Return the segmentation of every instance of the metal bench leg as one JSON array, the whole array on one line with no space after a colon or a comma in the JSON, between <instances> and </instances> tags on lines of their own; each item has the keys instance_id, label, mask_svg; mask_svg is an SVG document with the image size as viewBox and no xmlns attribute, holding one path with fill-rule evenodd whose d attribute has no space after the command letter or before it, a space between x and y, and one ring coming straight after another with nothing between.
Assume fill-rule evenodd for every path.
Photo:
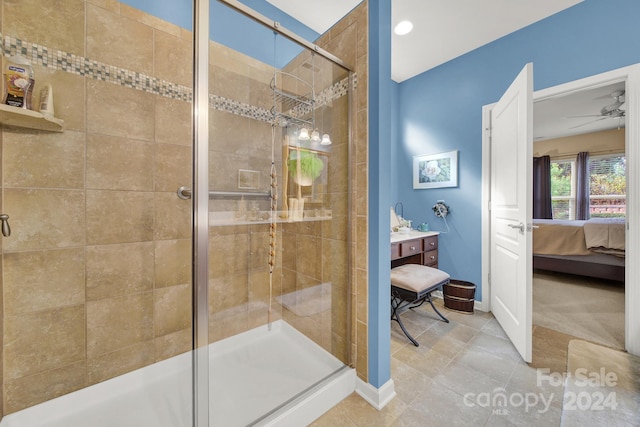
<instances>
[{"instance_id":1,"label":"metal bench leg","mask_svg":"<svg viewBox=\"0 0 640 427\"><path fill-rule=\"evenodd\" d=\"M433 309L440 317L444 322L449 323L449 320L445 317L443 315L435 306L432 301L431 294L429 293L426 297L427 301L429 302Z\"/></svg>"},{"instance_id":2,"label":"metal bench leg","mask_svg":"<svg viewBox=\"0 0 640 427\"><path fill-rule=\"evenodd\" d=\"M419 344L411 335L406 329L401 320L398 313L398 310L401 306L402 298L397 298L392 295L391 298L391 308L392 306L391 320L396 320L406 337L418 348Z\"/></svg>"}]
</instances>

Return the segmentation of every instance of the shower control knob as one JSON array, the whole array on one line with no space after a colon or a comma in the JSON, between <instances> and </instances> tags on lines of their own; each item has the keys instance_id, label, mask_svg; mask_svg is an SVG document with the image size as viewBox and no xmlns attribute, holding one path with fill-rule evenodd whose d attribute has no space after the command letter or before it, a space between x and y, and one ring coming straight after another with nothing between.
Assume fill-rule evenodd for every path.
<instances>
[{"instance_id":1,"label":"shower control knob","mask_svg":"<svg viewBox=\"0 0 640 427\"><path fill-rule=\"evenodd\" d=\"M9 215L5 214L0 214L0 218L1 224L2 234L4 237L8 237L11 235L11 231L10 226L8 221L9 217Z\"/></svg>"}]
</instances>

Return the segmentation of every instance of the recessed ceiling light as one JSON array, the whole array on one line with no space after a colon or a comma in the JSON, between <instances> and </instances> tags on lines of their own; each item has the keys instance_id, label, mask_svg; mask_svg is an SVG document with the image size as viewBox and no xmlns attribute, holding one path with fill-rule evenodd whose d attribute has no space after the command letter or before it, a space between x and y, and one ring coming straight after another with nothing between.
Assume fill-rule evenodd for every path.
<instances>
[{"instance_id":1,"label":"recessed ceiling light","mask_svg":"<svg viewBox=\"0 0 640 427\"><path fill-rule=\"evenodd\" d=\"M398 35L405 35L412 31L413 27L413 26L412 22L405 20L400 22L394 27L394 33Z\"/></svg>"}]
</instances>

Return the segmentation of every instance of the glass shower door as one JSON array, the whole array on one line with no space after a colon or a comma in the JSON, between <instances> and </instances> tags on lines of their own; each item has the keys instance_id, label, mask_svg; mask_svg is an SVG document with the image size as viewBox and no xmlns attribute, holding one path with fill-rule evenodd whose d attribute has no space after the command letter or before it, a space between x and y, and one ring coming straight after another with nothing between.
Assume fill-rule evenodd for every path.
<instances>
[{"instance_id":1,"label":"glass shower door","mask_svg":"<svg viewBox=\"0 0 640 427\"><path fill-rule=\"evenodd\" d=\"M46 401L49 408L37 423L75 424L56 415L68 411L80 425L99 425L106 420L111 425L191 425L191 226L191 204L177 197L176 188L191 180L193 58L190 1L176 9L173 1L155 2L148 11L142 1L23 0L2 2L3 65L12 54L29 59L34 70L34 121L17 119L5 122L0 130L2 151L2 213L8 214L12 233L2 238L2 361L2 414L6 418ZM37 123L50 123L37 115L40 90L48 83L53 88L56 128L37 128ZM56 396L87 396L68 408L59 408Z\"/></svg>"},{"instance_id":2,"label":"glass shower door","mask_svg":"<svg viewBox=\"0 0 640 427\"><path fill-rule=\"evenodd\" d=\"M89 425L246 425L269 421L287 406L345 370L351 362L350 177L350 72L307 44L297 43L227 5L228 1L164 1L4 0L2 6L3 61L13 54L27 57L35 71L35 97L47 83L53 87L56 127L39 130L11 120L0 127L2 156L1 211L9 216L11 235L2 238L0 286L2 290L2 415L14 425L82 426ZM14 416L33 408L28 423ZM69 407L58 407L61 395L68 395Z\"/></svg>"},{"instance_id":3,"label":"glass shower door","mask_svg":"<svg viewBox=\"0 0 640 427\"><path fill-rule=\"evenodd\" d=\"M211 425L257 425L274 419L282 409L343 369L350 363L349 136L349 72L318 54L294 42L220 2L211 10L211 32L218 35L209 45L209 207L209 253L208 292Z\"/></svg>"}]
</instances>

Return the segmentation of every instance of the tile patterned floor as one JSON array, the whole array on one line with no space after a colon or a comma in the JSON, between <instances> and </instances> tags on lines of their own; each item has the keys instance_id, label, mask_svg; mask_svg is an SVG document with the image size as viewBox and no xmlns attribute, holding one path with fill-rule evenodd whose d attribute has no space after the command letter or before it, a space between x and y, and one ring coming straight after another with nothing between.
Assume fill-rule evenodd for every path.
<instances>
[{"instance_id":1,"label":"tile patterned floor","mask_svg":"<svg viewBox=\"0 0 640 427\"><path fill-rule=\"evenodd\" d=\"M566 370L568 341L573 337L538 327L534 328L534 350L533 363L529 365L523 361L491 314L476 311L472 316L443 309L443 313L450 319L449 324L440 321L429 306L406 312L401 315L408 330L420 343L419 347L413 346L402 333L396 322L392 322L391 350L392 354L391 369L397 396L381 411L376 410L355 393L313 423L313 427L351 426L355 427L500 426L560 426L563 387L538 379L537 368L547 368L552 372L562 373ZM500 397L507 397L506 405L500 406Z\"/></svg>"}]
</instances>

